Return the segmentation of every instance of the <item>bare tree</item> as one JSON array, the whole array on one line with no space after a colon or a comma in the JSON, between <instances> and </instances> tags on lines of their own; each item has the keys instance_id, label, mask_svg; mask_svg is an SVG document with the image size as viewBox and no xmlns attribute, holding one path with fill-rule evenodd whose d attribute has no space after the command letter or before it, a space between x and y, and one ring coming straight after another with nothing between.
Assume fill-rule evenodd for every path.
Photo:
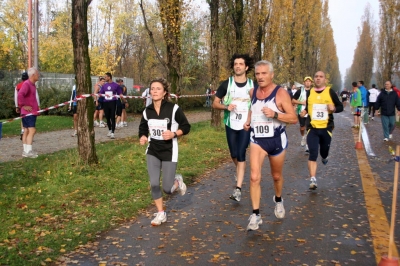
<instances>
[{"instance_id":1,"label":"bare tree","mask_svg":"<svg viewBox=\"0 0 400 266\"><path fill-rule=\"evenodd\" d=\"M91 83L91 72L88 46L89 44L87 26L87 18L88 8L92 0L72 0L72 39L73 43L74 65L76 76L76 81L77 95L91 93L92 84ZM78 102L77 110L78 114L78 149L79 155L82 161L87 164L94 164L98 162L95 146L95 135L92 116L94 111L94 105L93 100L89 97Z\"/></svg>"}]
</instances>

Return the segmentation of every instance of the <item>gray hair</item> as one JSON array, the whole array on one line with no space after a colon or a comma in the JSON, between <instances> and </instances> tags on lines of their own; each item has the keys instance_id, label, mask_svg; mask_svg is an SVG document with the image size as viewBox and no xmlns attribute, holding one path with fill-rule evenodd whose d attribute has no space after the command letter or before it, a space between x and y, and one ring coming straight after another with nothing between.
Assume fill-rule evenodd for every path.
<instances>
[{"instance_id":1,"label":"gray hair","mask_svg":"<svg viewBox=\"0 0 400 266\"><path fill-rule=\"evenodd\" d=\"M272 63L266 60L260 60L262 61L258 61L255 65L255 68L257 68L257 67L262 65L270 67L269 68L269 70L272 74L274 71Z\"/></svg>"},{"instance_id":2,"label":"gray hair","mask_svg":"<svg viewBox=\"0 0 400 266\"><path fill-rule=\"evenodd\" d=\"M28 76L30 77L39 71L36 69L38 68L32 67L28 69Z\"/></svg>"}]
</instances>

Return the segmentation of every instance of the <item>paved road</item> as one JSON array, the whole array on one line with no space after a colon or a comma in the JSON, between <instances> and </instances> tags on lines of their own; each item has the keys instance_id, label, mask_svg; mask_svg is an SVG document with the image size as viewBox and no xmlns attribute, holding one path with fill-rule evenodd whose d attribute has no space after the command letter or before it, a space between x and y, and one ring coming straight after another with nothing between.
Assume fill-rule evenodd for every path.
<instances>
[{"instance_id":1,"label":"paved road","mask_svg":"<svg viewBox=\"0 0 400 266\"><path fill-rule=\"evenodd\" d=\"M91 243L60 259L64 264L71 265L105 265L205 265L209 264L232 265L376 265L381 254L387 253L388 220L390 220L394 163L389 161L388 145L399 143L400 137L397 128L393 141L384 144L379 118L366 126L371 148L377 157L367 157L365 150L354 150L356 132L351 126L351 116L348 111L335 116L336 126L334 132L329 163L325 166L318 162L318 188L315 192L308 189L307 156L299 145L300 139L297 125L288 126L289 144L284 171L285 182L283 195L286 212L286 219L278 220L273 213L274 205L272 201L273 191L268 162L264 164L263 170L261 212L263 223L258 231L246 232L247 220L251 212L249 193L248 168L242 192L242 200L239 204L227 198L234 188L234 169L231 163L224 164L215 171L207 174L196 183L190 186L185 196L174 195L166 201L166 209L168 213L168 222L158 227L149 226L154 207L136 217L129 223L99 236L96 242ZM400 219L396 218L395 240L398 248L400 241Z\"/></svg>"}]
</instances>

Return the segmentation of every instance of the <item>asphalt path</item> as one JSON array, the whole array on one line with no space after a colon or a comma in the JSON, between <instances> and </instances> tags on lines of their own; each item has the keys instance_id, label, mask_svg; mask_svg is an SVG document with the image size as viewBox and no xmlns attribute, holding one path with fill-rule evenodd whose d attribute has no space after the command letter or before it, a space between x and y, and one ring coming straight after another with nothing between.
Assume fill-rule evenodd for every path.
<instances>
[{"instance_id":1,"label":"asphalt path","mask_svg":"<svg viewBox=\"0 0 400 266\"><path fill-rule=\"evenodd\" d=\"M169 220L160 226L154 227L149 224L156 209L152 206L126 224L98 236L96 241L80 247L74 252L59 259L58 263L72 265L207 265L211 264L228 265L377 265L381 255L387 253L388 237L387 221L390 221L392 198L394 163L388 151L389 144L394 147L400 140L397 128L394 134L394 139L388 142L384 142L379 116L366 125L366 132L376 157L367 156L364 150L355 150L358 132L351 128L352 117L348 110L340 114L335 114L335 126L328 164L324 166L318 157L317 181L319 187L314 191L308 190L309 182L307 166L308 157L300 143L298 125L290 125L287 129L289 142L284 169L284 182L283 197L287 216L283 219L277 219L274 214L273 191L273 184L268 160L265 161L262 171L262 195L260 211L263 223L257 231L246 232L248 218L252 211L249 192L249 169L246 170L241 203L228 199L235 186L233 163L227 163L212 172L206 174L188 188L187 194L183 196L176 195L170 196L164 204ZM395 241L398 249L400 238L400 219L396 218ZM368 177L372 183L370 190L377 192L373 197L369 196L364 184ZM383 224L376 227L377 220ZM381 231L381 235L376 234L376 230Z\"/></svg>"}]
</instances>

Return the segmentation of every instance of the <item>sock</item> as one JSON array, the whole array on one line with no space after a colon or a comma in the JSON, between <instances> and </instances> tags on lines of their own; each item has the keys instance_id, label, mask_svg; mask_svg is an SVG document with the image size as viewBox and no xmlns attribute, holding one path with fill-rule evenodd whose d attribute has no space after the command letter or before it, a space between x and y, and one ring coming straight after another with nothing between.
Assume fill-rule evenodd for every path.
<instances>
[{"instance_id":1,"label":"sock","mask_svg":"<svg viewBox=\"0 0 400 266\"><path fill-rule=\"evenodd\" d=\"M316 179L313 175L310 180L316 180Z\"/></svg>"},{"instance_id":2,"label":"sock","mask_svg":"<svg viewBox=\"0 0 400 266\"><path fill-rule=\"evenodd\" d=\"M253 213L257 215L259 215L259 209L255 209L257 210L253 210Z\"/></svg>"},{"instance_id":3,"label":"sock","mask_svg":"<svg viewBox=\"0 0 400 266\"><path fill-rule=\"evenodd\" d=\"M236 185L236 189L239 189L241 192L241 188L237 186Z\"/></svg>"},{"instance_id":4,"label":"sock","mask_svg":"<svg viewBox=\"0 0 400 266\"><path fill-rule=\"evenodd\" d=\"M281 202L282 200L282 198L280 197L275 196L275 202Z\"/></svg>"},{"instance_id":5,"label":"sock","mask_svg":"<svg viewBox=\"0 0 400 266\"><path fill-rule=\"evenodd\" d=\"M32 151L32 145L30 145L26 144L27 149L26 152L28 152Z\"/></svg>"},{"instance_id":6,"label":"sock","mask_svg":"<svg viewBox=\"0 0 400 266\"><path fill-rule=\"evenodd\" d=\"M27 152L27 144L23 144L23 151L26 152Z\"/></svg>"},{"instance_id":7,"label":"sock","mask_svg":"<svg viewBox=\"0 0 400 266\"><path fill-rule=\"evenodd\" d=\"M24 129L21 129L21 134L25 133L24 132Z\"/></svg>"}]
</instances>

